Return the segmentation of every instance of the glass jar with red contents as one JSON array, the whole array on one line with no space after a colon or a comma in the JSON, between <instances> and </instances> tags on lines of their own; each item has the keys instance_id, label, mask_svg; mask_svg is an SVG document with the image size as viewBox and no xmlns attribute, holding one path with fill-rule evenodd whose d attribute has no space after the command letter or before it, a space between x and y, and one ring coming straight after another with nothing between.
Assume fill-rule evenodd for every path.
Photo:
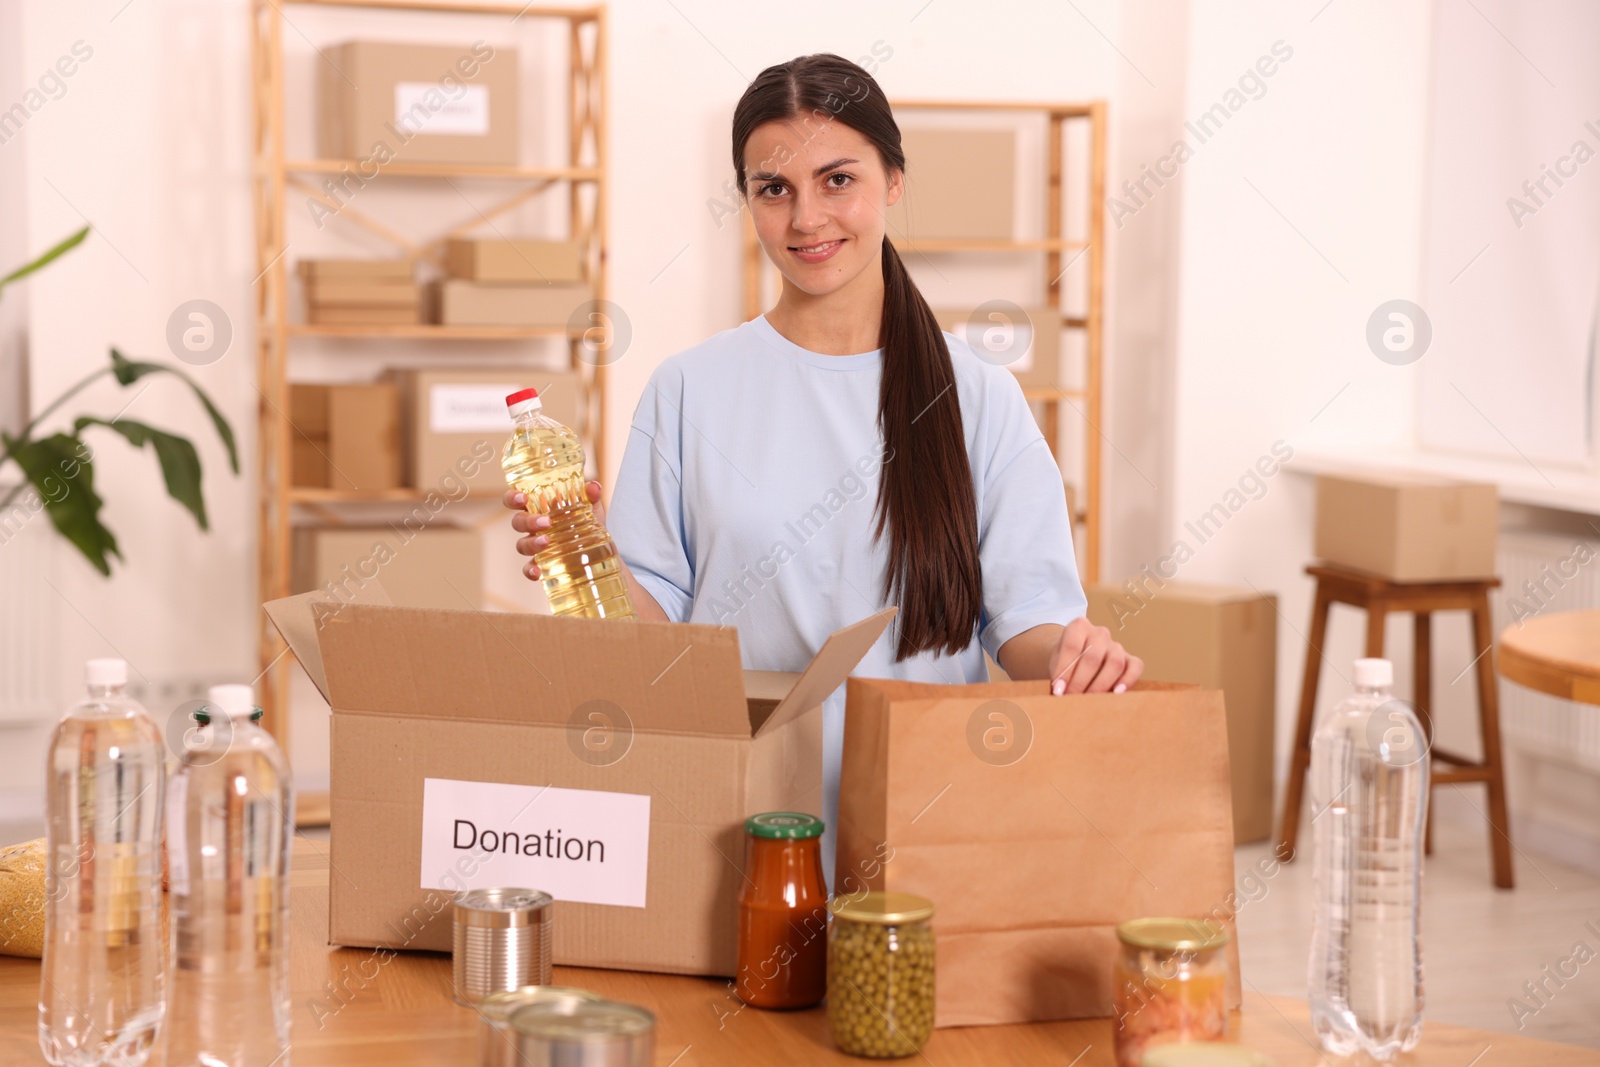
<instances>
[{"instance_id":1,"label":"glass jar with red contents","mask_svg":"<svg viewBox=\"0 0 1600 1067\"><path fill-rule=\"evenodd\" d=\"M746 1004L763 1009L799 1009L818 1005L826 994L827 898L820 848L824 822L811 814L775 811L747 818L744 876L738 899L738 965L734 992Z\"/></svg>"}]
</instances>

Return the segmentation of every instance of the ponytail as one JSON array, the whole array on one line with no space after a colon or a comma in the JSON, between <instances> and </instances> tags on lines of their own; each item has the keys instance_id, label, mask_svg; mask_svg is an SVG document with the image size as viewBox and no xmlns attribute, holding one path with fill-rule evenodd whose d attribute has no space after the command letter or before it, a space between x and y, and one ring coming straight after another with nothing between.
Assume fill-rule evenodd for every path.
<instances>
[{"instance_id":1,"label":"ponytail","mask_svg":"<svg viewBox=\"0 0 1600 1067\"><path fill-rule=\"evenodd\" d=\"M883 466L876 509L875 536L881 537L886 525L890 534L884 597L899 604L897 661L931 649L955 655L969 646L981 613L981 576L975 496L951 357L936 318L910 277L896 250L886 238L882 250L884 297L880 342L882 362L878 419L889 461Z\"/></svg>"}]
</instances>

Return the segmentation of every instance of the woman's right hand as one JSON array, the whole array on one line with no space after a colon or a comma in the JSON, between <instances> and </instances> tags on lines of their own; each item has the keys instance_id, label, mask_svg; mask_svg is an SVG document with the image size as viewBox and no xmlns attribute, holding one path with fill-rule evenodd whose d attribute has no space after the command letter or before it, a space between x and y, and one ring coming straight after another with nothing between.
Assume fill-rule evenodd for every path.
<instances>
[{"instance_id":1,"label":"woman's right hand","mask_svg":"<svg viewBox=\"0 0 1600 1067\"><path fill-rule=\"evenodd\" d=\"M533 557L549 546L548 532L551 520L548 516L528 513L525 493L510 488L503 497L504 506L518 513L512 519L513 529L524 535L517 541L516 550L521 555ZM598 481L588 481L585 489L597 520L602 527L605 523L604 509L601 502L602 490ZM540 579L541 573L537 563L531 560L522 570L527 579L536 581Z\"/></svg>"}]
</instances>

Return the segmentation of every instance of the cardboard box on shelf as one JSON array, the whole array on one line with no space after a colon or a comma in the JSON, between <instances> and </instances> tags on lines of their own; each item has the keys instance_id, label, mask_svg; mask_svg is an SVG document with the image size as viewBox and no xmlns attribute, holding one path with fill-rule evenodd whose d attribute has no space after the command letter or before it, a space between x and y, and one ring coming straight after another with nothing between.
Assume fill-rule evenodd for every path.
<instances>
[{"instance_id":1,"label":"cardboard box on shelf","mask_svg":"<svg viewBox=\"0 0 1600 1067\"><path fill-rule=\"evenodd\" d=\"M1024 386L1057 387L1064 385L1061 354L1062 322L1059 310L1047 307L1022 309L1027 319L1013 322L1005 313L997 312L988 322L978 316L976 310L936 309L935 315L942 329L965 340L981 359L1006 366Z\"/></svg>"},{"instance_id":2,"label":"cardboard box on shelf","mask_svg":"<svg viewBox=\"0 0 1600 1067\"><path fill-rule=\"evenodd\" d=\"M292 486L330 488L348 491L368 491L390 489L400 486L399 399L395 383L359 384L291 384L289 417L292 428Z\"/></svg>"},{"instance_id":3,"label":"cardboard box on shelf","mask_svg":"<svg viewBox=\"0 0 1600 1067\"><path fill-rule=\"evenodd\" d=\"M1399 581L1443 581L1495 576L1498 521L1498 492L1493 484L1471 483L1423 474L1388 473L1353 475L1322 474L1317 477L1314 553L1321 560Z\"/></svg>"},{"instance_id":4,"label":"cardboard box on shelf","mask_svg":"<svg viewBox=\"0 0 1600 1067\"><path fill-rule=\"evenodd\" d=\"M453 46L355 40L324 49L326 61L317 63L318 150L324 158L357 160L356 171L379 170L389 162L516 166L520 161L517 56L514 49L492 47L483 42Z\"/></svg>"},{"instance_id":5,"label":"cardboard box on shelf","mask_svg":"<svg viewBox=\"0 0 1600 1067\"><path fill-rule=\"evenodd\" d=\"M544 415L585 433L583 382L578 372L511 367L490 369L390 371L389 378L399 384L403 466L408 485L424 490L464 483L473 494L500 495L507 488L500 465L500 453L513 428L505 404L505 395L530 386L539 389Z\"/></svg>"},{"instance_id":6,"label":"cardboard box on shelf","mask_svg":"<svg viewBox=\"0 0 1600 1067\"><path fill-rule=\"evenodd\" d=\"M1014 236L1016 134L1010 130L907 128L902 131L902 143L907 163L905 193L886 213L888 237L898 245L925 240L960 239L1011 240Z\"/></svg>"},{"instance_id":7,"label":"cardboard box on shelf","mask_svg":"<svg viewBox=\"0 0 1600 1067\"><path fill-rule=\"evenodd\" d=\"M314 304L308 307L307 321L309 325L370 326L413 325L422 323L423 317L419 306L396 307L392 306L323 306Z\"/></svg>"},{"instance_id":8,"label":"cardboard box on shelf","mask_svg":"<svg viewBox=\"0 0 1600 1067\"><path fill-rule=\"evenodd\" d=\"M415 307L419 302L419 289L412 281L364 280L331 279L306 282L304 289L307 303L315 307Z\"/></svg>"},{"instance_id":9,"label":"cardboard box on shelf","mask_svg":"<svg viewBox=\"0 0 1600 1067\"><path fill-rule=\"evenodd\" d=\"M1111 1015L1117 923L1140 916L1181 916L1232 928L1235 899L1226 730L1220 692L1143 681L1126 693L1051 697L1046 681L946 685L853 677L848 680L835 891L882 890L913 893L934 901L938 960L935 1025L944 1028ZM1229 1007L1240 1004L1237 945L1229 943Z\"/></svg>"},{"instance_id":10,"label":"cardboard box on shelf","mask_svg":"<svg viewBox=\"0 0 1600 1067\"><path fill-rule=\"evenodd\" d=\"M343 875L330 884L329 939L337 945L450 951L452 934L449 901L458 888L534 884L555 895L554 959L557 964L729 976L736 968L736 913L743 859L743 819L764 810L822 810L821 703L883 632L893 608L836 631L801 673L742 671L736 629L695 624L623 623L528 614L422 610L303 598L269 602L267 612L331 705L332 865Z\"/></svg>"},{"instance_id":11,"label":"cardboard box on shelf","mask_svg":"<svg viewBox=\"0 0 1600 1067\"><path fill-rule=\"evenodd\" d=\"M299 527L294 530L292 580L296 594L325 590L343 599L377 579L392 603L414 608L477 609L481 607L483 543L478 529L453 527L437 522L437 515L420 506L399 522L381 527Z\"/></svg>"},{"instance_id":12,"label":"cardboard box on shelf","mask_svg":"<svg viewBox=\"0 0 1600 1067\"><path fill-rule=\"evenodd\" d=\"M566 327L575 311L593 296L593 287L580 283L524 284L484 283L452 278L435 284L436 322L446 325L546 327L558 328Z\"/></svg>"},{"instance_id":13,"label":"cardboard box on shelf","mask_svg":"<svg viewBox=\"0 0 1600 1067\"><path fill-rule=\"evenodd\" d=\"M297 273L305 282L395 283L411 283L414 278L413 263L407 259L344 259L301 259L296 262Z\"/></svg>"},{"instance_id":14,"label":"cardboard box on shelf","mask_svg":"<svg viewBox=\"0 0 1600 1067\"><path fill-rule=\"evenodd\" d=\"M577 241L533 239L450 239L445 246L445 268L450 277L489 283L577 283L584 280L582 249Z\"/></svg>"},{"instance_id":15,"label":"cardboard box on shelf","mask_svg":"<svg viewBox=\"0 0 1600 1067\"><path fill-rule=\"evenodd\" d=\"M1110 629L1114 639L1145 661L1145 677L1155 681L1191 683L1222 691L1225 695L1235 844L1267 839L1273 827L1273 758L1275 733L1277 622L1276 598L1248 588L1135 578L1135 589L1109 584L1087 586L1089 620Z\"/></svg>"}]
</instances>

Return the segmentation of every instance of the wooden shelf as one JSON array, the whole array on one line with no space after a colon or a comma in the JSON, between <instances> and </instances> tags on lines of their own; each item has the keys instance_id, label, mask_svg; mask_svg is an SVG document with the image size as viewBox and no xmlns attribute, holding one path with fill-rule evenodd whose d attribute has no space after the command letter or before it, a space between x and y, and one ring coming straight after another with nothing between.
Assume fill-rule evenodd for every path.
<instances>
[{"instance_id":1,"label":"wooden shelf","mask_svg":"<svg viewBox=\"0 0 1600 1067\"><path fill-rule=\"evenodd\" d=\"M482 165L431 163L394 163L380 164L376 176L547 181L597 182L602 178L599 169L591 167L527 167L507 165ZM348 168L358 168L361 161L337 159L311 159L284 162L284 171L294 173L339 173Z\"/></svg>"},{"instance_id":2,"label":"wooden shelf","mask_svg":"<svg viewBox=\"0 0 1600 1067\"><path fill-rule=\"evenodd\" d=\"M283 0L287 3L303 6L344 7L437 13L457 13L535 18L549 18L564 19L575 22L591 21L598 17L599 8L574 8L525 6L514 3L468 2L457 2L434 0Z\"/></svg>"},{"instance_id":3,"label":"wooden shelf","mask_svg":"<svg viewBox=\"0 0 1600 1067\"><path fill-rule=\"evenodd\" d=\"M889 102L893 109L916 109L966 111L980 110L1011 111L1048 114L1053 117L1072 118L1091 118L1095 104L1022 102L1014 101L948 101L917 99L896 99Z\"/></svg>"},{"instance_id":4,"label":"wooden shelf","mask_svg":"<svg viewBox=\"0 0 1600 1067\"><path fill-rule=\"evenodd\" d=\"M1051 387L1043 386L1023 386L1023 392L1026 399L1033 400L1084 399L1088 396L1086 390L1079 388Z\"/></svg>"},{"instance_id":5,"label":"wooden shelf","mask_svg":"<svg viewBox=\"0 0 1600 1067\"><path fill-rule=\"evenodd\" d=\"M384 503L388 502L413 503L423 500L429 490L425 491L410 487L375 490L351 490L298 486L288 489L288 498L291 503L313 505ZM463 500L490 502L498 501L501 496L491 493L469 493Z\"/></svg>"},{"instance_id":6,"label":"wooden shelf","mask_svg":"<svg viewBox=\"0 0 1600 1067\"><path fill-rule=\"evenodd\" d=\"M389 340L403 339L426 340L514 340L548 337L570 337L576 335L566 327L464 326L429 324L369 325L325 325L300 323L288 325L287 332L290 337L320 337Z\"/></svg>"},{"instance_id":7,"label":"wooden shelf","mask_svg":"<svg viewBox=\"0 0 1600 1067\"><path fill-rule=\"evenodd\" d=\"M1086 242L1055 239L938 239L906 240L890 238L898 250L921 252L958 252L981 251L1013 252L1030 251L1078 251L1087 247Z\"/></svg>"}]
</instances>

